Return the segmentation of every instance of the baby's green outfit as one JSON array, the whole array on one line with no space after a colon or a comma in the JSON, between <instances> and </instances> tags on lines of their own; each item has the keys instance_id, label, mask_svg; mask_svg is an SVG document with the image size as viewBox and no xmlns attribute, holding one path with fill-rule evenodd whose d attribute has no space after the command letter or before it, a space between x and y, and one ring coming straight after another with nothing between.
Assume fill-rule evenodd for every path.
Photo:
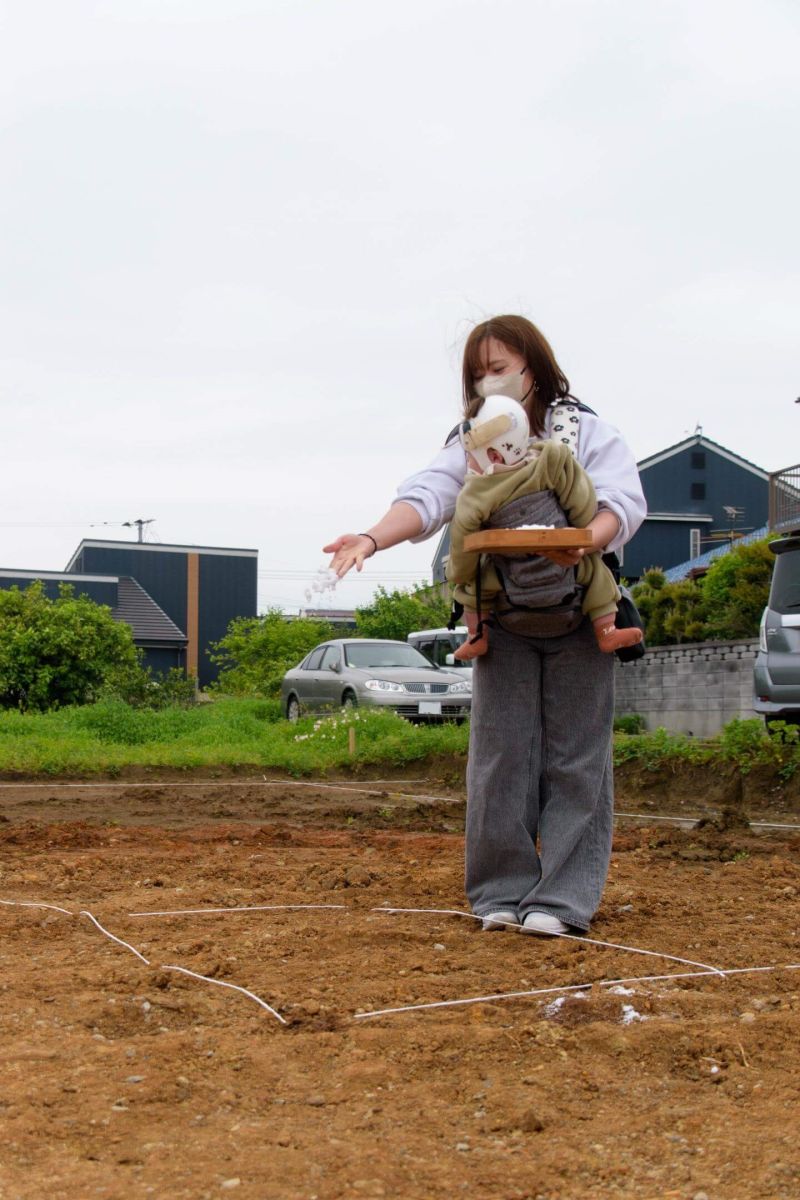
<instances>
[{"instance_id":1,"label":"baby's green outfit","mask_svg":"<svg viewBox=\"0 0 800 1200\"><path fill-rule=\"evenodd\" d=\"M475 579L480 553L464 551L463 540L465 535L483 529L492 513L512 501L535 492L552 491L572 527L585 527L596 514L597 504L595 490L587 473L579 464L568 446L552 441L532 443L530 455L519 466L486 474L468 474L458 498L450 530L450 549L446 578L455 585L454 596L467 610L476 611ZM597 551L581 557L576 567L576 583L583 589L582 611L593 620L616 612L620 593L612 574ZM501 581L490 559L484 559L481 568L481 607L486 611L503 589Z\"/></svg>"}]
</instances>

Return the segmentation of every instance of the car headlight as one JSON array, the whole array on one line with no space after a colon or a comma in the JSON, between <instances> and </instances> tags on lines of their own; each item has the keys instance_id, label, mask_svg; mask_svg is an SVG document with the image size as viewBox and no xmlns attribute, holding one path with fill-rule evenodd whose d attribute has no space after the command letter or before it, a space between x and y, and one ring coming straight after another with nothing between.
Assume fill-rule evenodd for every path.
<instances>
[{"instance_id":1,"label":"car headlight","mask_svg":"<svg viewBox=\"0 0 800 1200\"><path fill-rule=\"evenodd\" d=\"M378 679L371 679L366 681L365 688L369 690L387 692L395 692L402 693L406 690L403 685L390 681Z\"/></svg>"},{"instance_id":2,"label":"car headlight","mask_svg":"<svg viewBox=\"0 0 800 1200\"><path fill-rule=\"evenodd\" d=\"M471 692L471 683L467 681L464 681L453 684L451 684L448 689L448 694L462 694Z\"/></svg>"}]
</instances>

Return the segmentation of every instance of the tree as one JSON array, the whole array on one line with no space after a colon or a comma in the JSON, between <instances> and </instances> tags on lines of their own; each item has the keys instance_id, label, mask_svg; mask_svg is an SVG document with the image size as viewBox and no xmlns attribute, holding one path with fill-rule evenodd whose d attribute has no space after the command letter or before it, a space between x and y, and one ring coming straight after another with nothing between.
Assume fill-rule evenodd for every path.
<instances>
[{"instance_id":1,"label":"tree","mask_svg":"<svg viewBox=\"0 0 800 1200\"><path fill-rule=\"evenodd\" d=\"M0 591L0 707L42 711L63 706L90 702L118 676L139 669L139 654L129 625L114 620L109 607L97 604L86 596L75 597L71 585L61 584L57 600L48 599L42 581L36 581L23 591L16 587Z\"/></svg>"},{"instance_id":2,"label":"tree","mask_svg":"<svg viewBox=\"0 0 800 1200\"><path fill-rule=\"evenodd\" d=\"M449 597L445 596L439 587L420 583L409 590L397 589L389 593L382 586L378 587L371 605L356 609L356 622L358 635L364 637L406 640L408 634L415 630L447 625L451 607Z\"/></svg>"},{"instance_id":3,"label":"tree","mask_svg":"<svg viewBox=\"0 0 800 1200\"><path fill-rule=\"evenodd\" d=\"M705 575L697 581L689 579L667 584L663 571L657 568L650 568L631 590L645 623L647 642L652 646L706 640L731 640L757 637L762 612L768 600L774 557L769 549L771 537L744 545L739 544L713 562Z\"/></svg>"},{"instance_id":4,"label":"tree","mask_svg":"<svg viewBox=\"0 0 800 1200\"><path fill-rule=\"evenodd\" d=\"M335 636L334 628L326 621L307 619L287 619L280 609L272 608L257 618L237 618L232 621L225 636L212 647L211 660L222 668L216 688L228 694L277 696L282 679L286 671L296 666L317 644Z\"/></svg>"},{"instance_id":5,"label":"tree","mask_svg":"<svg viewBox=\"0 0 800 1200\"><path fill-rule=\"evenodd\" d=\"M747 544L738 544L728 553L715 559L703 580L703 590L707 615L708 637L721 640L757 637L762 612L767 605L775 557L769 549L771 537Z\"/></svg>"}]
</instances>

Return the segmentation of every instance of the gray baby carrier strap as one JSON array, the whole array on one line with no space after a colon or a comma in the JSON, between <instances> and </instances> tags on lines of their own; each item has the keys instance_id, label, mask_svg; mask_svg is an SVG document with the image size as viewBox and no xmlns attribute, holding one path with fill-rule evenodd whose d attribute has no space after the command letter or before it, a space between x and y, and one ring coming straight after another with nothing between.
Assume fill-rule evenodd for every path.
<instances>
[{"instance_id":1,"label":"gray baby carrier strap","mask_svg":"<svg viewBox=\"0 0 800 1200\"><path fill-rule=\"evenodd\" d=\"M575 567L564 567L541 555L492 555L491 559L503 586L503 592L496 599L493 611L494 620L507 632L530 637L551 637L562 636L575 630L583 619L581 604L582 590L576 585ZM496 529L515 528L524 525L568 526L569 522L553 491L547 490L518 497L497 509L487 521L486 528Z\"/></svg>"}]
</instances>

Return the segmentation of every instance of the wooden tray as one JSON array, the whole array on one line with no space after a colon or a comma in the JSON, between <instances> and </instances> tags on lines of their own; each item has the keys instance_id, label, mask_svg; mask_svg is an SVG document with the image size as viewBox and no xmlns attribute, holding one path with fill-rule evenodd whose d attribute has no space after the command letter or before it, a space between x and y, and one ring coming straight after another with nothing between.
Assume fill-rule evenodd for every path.
<instances>
[{"instance_id":1,"label":"wooden tray","mask_svg":"<svg viewBox=\"0 0 800 1200\"><path fill-rule=\"evenodd\" d=\"M543 549L593 549L592 535L588 530L570 527L549 529L506 529L482 530L464 536L464 549L470 551L515 554L536 553Z\"/></svg>"}]
</instances>

